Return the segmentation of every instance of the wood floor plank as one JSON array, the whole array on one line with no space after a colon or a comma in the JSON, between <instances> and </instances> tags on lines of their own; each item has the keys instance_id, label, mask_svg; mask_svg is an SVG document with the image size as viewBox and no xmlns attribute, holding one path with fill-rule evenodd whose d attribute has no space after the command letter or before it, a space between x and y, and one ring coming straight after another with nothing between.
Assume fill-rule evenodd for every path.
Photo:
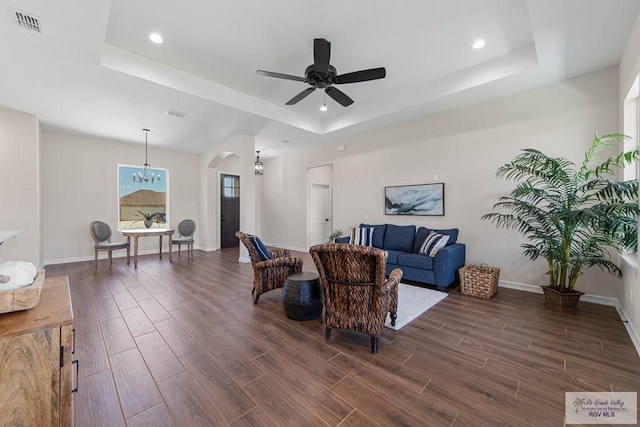
<instances>
[{"instance_id":1,"label":"wood floor plank","mask_svg":"<svg viewBox=\"0 0 640 427\"><path fill-rule=\"evenodd\" d=\"M154 326L147 317L144 312L140 307L136 307L130 309L122 310L121 312L124 319L130 331L132 336L135 337L153 332L156 330Z\"/></svg>"},{"instance_id":2,"label":"wood floor plank","mask_svg":"<svg viewBox=\"0 0 640 427\"><path fill-rule=\"evenodd\" d=\"M315 381L312 375L308 373L304 366L293 363L293 360L284 355L278 355L278 351L273 351L252 360L265 371L269 371L277 373L273 378L282 386L292 391L297 397L302 402L311 408L314 414L325 421L329 425L336 425L355 409L346 403L327 388Z\"/></svg>"},{"instance_id":3,"label":"wood floor plank","mask_svg":"<svg viewBox=\"0 0 640 427\"><path fill-rule=\"evenodd\" d=\"M74 420L76 426L116 427L125 425L123 416L116 391L110 371L103 371L92 375L80 378L78 385L78 392L75 398L75 411Z\"/></svg>"},{"instance_id":4,"label":"wood floor plank","mask_svg":"<svg viewBox=\"0 0 640 427\"><path fill-rule=\"evenodd\" d=\"M355 410L345 418L339 425L341 427L365 427L378 426L383 427L357 410Z\"/></svg>"},{"instance_id":5,"label":"wood floor plank","mask_svg":"<svg viewBox=\"0 0 640 427\"><path fill-rule=\"evenodd\" d=\"M260 406L256 406L251 410L241 416L230 424L231 427L278 427L278 425Z\"/></svg>"},{"instance_id":6,"label":"wood floor plank","mask_svg":"<svg viewBox=\"0 0 640 427\"><path fill-rule=\"evenodd\" d=\"M214 405L214 403L208 397L207 393L189 373L185 372L158 383L158 386L171 413L175 420L179 420L181 425L192 426L210 426L227 425L221 414Z\"/></svg>"},{"instance_id":7,"label":"wood floor plank","mask_svg":"<svg viewBox=\"0 0 640 427\"><path fill-rule=\"evenodd\" d=\"M318 417L307 407L298 400L296 394L279 385L270 374L266 374L245 385L243 388L264 410L279 426L328 426Z\"/></svg>"},{"instance_id":8,"label":"wood floor plank","mask_svg":"<svg viewBox=\"0 0 640 427\"><path fill-rule=\"evenodd\" d=\"M129 292L126 288L124 291L112 292L113 297L118 307L121 311L132 308L138 307L138 303Z\"/></svg>"},{"instance_id":9,"label":"wood floor plank","mask_svg":"<svg viewBox=\"0 0 640 427\"><path fill-rule=\"evenodd\" d=\"M177 357L181 357L201 349L201 348L197 341L174 319L172 318L155 323L155 327L165 340L165 341Z\"/></svg>"},{"instance_id":10,"label":"wood floor plank","mask_svg":"<svg viewBox=\"0 0 640 427\"><path fill-rule=\"evenodd\" d=\"M116 318L121 317L120 311L114 300L109 293L109 297L107 298L96 299L94 302L97 315L99 321L109 320Z\"/></svg>"},{"instance_id":11,"label":"wood floor plank","mask_svg":"<svg viewBox=\"0 0 640 427\"><path fill-rule=\"evenodd\" d=\"M138 303L138 305L141 301L146 300L153 299L153 296L141 285L137 282L136 281L136 286L129 286L128 289L130 293Z\"/></svg>"},{"instance_id":12,"label":"wood floor plank","mask_svg":"<svg viewBox=\"0 0 640 427\"><path fill-rule=\"evenodd\" d=\"M159 382L172 376L182 372L185 370L181 363L171 350L159 333L155 331L145 335L139 336L135 338L136 344L155 381Z\"/></svg>"},{"instance_id":13,"label":"wood floor plank","mask_svg":"<svg viewBox=\"0 0 640 427\"><path fill-rule=\"evenodd\" d=\"M165 310L170 311L179 309L183 307L181 303L174 299L170 294L163 290L159 292L153 293L154 297L161 304Z\"/></svg>"},{"instance_id":14,"label":"wood floor plank","mask_svg":"<svg viewBox=\"0 0 640 427\"><path fill-rule=\"evenodd\" d=\"M103 340L102 334L98 331L94 331L88 333L76 335L76 358L82 362L82 369L79 369L78 374L80 378L92 375L110 369L107 355Z\"/></svg>"},{"instance_id":15,"label":"wood floor plank","mask_svg":"<svg viewBox=\"0 0 640 427\"><path fill-rule=\"evenodd\" d=\"M227 345L230 341L224 338L209 328L202 320L185 308L172 311L172 315L190 335L194 337L201 347L211 354L216 364L222 369L229 373L240 386L260 376L263 372L253 364L249 363L249 359L245 357L242 353L238 353L232 346Z\"/></svg>"},{"instance_id":16,"label":"wood floor plank","mask_svg":"<svg viewBox=\"0 0 640 427\"><path fill-rule=\"evenodd\" d=\"M451 425L442 423L434 424L430 424L431 420L423 420L413 415L389 401L384 396L386 390L378 390L375 392L359 383L350 377L347 377L331 388L333 392L365 415L384 426L416 426Z\"/></svg>"},{"instance_id":17,"label":"wood floor plank","mask_svg":"<svg viewBox=\"0 0 640 427\"><path fill-rule=\"evenodd\" d=\"M308 374L313 376L316 381L328 388L335 384L344 377L344 374L328 364L321 358L297 345L292 341L278 334L273 334L263 339L272 347L272 351L285 356L293 365L300 367L304 367Z\"/></svg>"},{"instance_id":18,"label":"wood floor plank","mask_svg":"<svg viewBox=\"0 0 640 427\"><path fill-rule=\"evenodd\" d=\"M405 381L393 379L371 366L361 363L354 358L341 354L328 363L338 367L359 383L384 395L386 399L413 415L431 425L438 425L449 426L455 420L457 413L443 406L428 400L424 395L420 394L423 388L427 386L427 382L419 391L406 386Z\"/></svg>"},{"instance_id":19,"label":"wood floor plank","mask_svg":"<svg viewBox=\"0 0 640 427\"><path fill-rule=\"evenodd\" d=\"M101 328L105 344L107 350L107 354L112 355L117 353L135 348L136 346L135 342L128 329L125 322L122 318L113 319L107 320L101 323Z\"/></svg>"},{"instance_id":20,"label":"wood floor plank","mask_svg":"<svg viewBox=\"0 0 640 427\"><path fill-rule=\"evenodd\" d=\"M169 319L171 319L171 316L164 308L159 302L154 299L146 299L137 302L145 313L151 322L154 323Z\"/></svg>"},{"instance_id":21,"label":"wood floor plank","mask_svg":"<svg viewBox=\"0 0 640 427\"><path fill-rule=\"evenodd\" d=\"M181 425L181 423L176 422L172 417L164 403L162 403L126 420L127 427L147 427L151 426L156 427L175 427Z\"/></svg>"},{"instance_id":22,"label":"wood floor plank","mask_svg":"<svg viewBox=\"0 0 640 427\"><path fill-rule=\"evenodd\" d=\"M227 423L231 422L256 406L255 402L251 399L245 391L233 381L232 377L218 368L209 354L204 351L199 351L185 356L180 359L182 363L191 375L207 392L223 418Z\"/></svg>"},{"instance_id":23,"label":"wood floor plank","mask_svg":"<svg viewBox=\"0 0 640 427\"><path fill-rule=\"evenodd\" d=\"M89 307L85 308L73 309L74 317L74 326L77 333L83 334L88 333L99 330L99 323L97 318L96 313L93 307Z\"/></svg>"},{"instance_id":24,"label":"wood floor plank","mask_svg":"<svg viewBox=\"0 0 640 427\"><path fill-rule=\"evenodd\" d=\"M125 418L130 418L163 402L162 398L152 377L142 357L137 349L132 349L110 356L110 360L114 379L120 401Z\"/></svg>"}]
</instances>

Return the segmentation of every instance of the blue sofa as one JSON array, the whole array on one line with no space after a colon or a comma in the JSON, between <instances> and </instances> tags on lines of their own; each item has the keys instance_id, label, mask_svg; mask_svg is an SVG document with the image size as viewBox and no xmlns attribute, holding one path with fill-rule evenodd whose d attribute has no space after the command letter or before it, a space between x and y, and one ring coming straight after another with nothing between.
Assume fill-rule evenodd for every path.
<instances>
[{"instance_id":1,"label":"blue sofa","mask_svg":"<svg viewBox=\"0 0 640 427\"><path fill-rule=\"evenodd\" d=\"M373 227L373 235L371 241L371 246L383 249L388 253L386 269L387 276L395 268L400 268L403 272L403 279L435 286L440 290L445 290L458 281L458 269L464 266L466 248L464 244L457 242L458 229L430 229L423 227L417 228L413 225L401 226L390 224L374 225L360 224L360 227ZM449 235L449 240L446 246L438 251L435 257L432 257L418 253L422 244L430 231ZM343 237L335 240L336 243L349 243L349 237Z\"/></svg>"}]
</instances>

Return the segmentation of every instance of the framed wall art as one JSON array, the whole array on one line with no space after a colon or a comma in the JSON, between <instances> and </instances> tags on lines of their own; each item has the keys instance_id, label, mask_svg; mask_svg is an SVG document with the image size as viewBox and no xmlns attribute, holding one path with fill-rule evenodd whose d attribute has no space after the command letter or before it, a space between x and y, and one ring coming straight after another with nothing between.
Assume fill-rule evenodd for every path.
<instances>
[{"instance_id":1,"label":"framed wall art","mask_svg":"<svg viewBox=\"0 0 640 427\"><path fill-rule=\"evenodd\" d=\"M168 183L169 175L167 169L152 168L124 165L118 165L118 230L149 228L163 228L168 224Z\"/></svg>"},{"instance_id":2,"label":"framed wall art","mask_svg":"<svg viewBox=\"0 0 640 427\"><path fill-rule=\"evenodd\" d=\"M385 187L385 215L405 215L428 216L444 216L444 183L397 186L393 186Z\"/></svg>"}]
</instances>

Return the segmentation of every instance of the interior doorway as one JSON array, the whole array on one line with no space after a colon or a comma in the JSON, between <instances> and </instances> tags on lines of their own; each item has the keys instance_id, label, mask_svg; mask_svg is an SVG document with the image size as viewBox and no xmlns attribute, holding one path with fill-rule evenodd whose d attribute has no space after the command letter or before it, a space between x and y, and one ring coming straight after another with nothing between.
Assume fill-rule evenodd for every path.
<instances>
[{"instance_id":1,"label":"interior doorway","mask_svg":"<svg viewBox=\"0 0 640 427\"><path fill-rule=\"evenodd\" d=\"M310 246L327 242L328 238L331 234L333 225L332 214L332 165L327 165L307 169L307 179L309 191L308 228L308 242Z\"/></svg>"},{"instance_id":2,"label":"interior doorway","mask_svg":"<svg viewBox=\"0 0 640 427\"><path fill-rule=\"evenodd\" d=\"M239 241L234 234L239 230L240 224L240 177L235 175L221 174L220 177L220 218L221 248L238 247Z\"/></svg>"}]
</instances>

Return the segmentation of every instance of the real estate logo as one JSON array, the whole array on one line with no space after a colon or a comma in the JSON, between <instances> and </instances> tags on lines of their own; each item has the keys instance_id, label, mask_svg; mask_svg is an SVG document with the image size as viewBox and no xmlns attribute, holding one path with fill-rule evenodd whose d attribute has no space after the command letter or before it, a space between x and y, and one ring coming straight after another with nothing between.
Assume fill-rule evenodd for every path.
<instances>
[{"instance_id":1,"label":"real estate logo","mask_svg":"<svg viewBox=\"0 0 640 427\"><path fill-rule=\"evenodd\" d=\"M565 412L566 424L637 424L637 392L565 392Z\"/></svg>"}]
</instances>

